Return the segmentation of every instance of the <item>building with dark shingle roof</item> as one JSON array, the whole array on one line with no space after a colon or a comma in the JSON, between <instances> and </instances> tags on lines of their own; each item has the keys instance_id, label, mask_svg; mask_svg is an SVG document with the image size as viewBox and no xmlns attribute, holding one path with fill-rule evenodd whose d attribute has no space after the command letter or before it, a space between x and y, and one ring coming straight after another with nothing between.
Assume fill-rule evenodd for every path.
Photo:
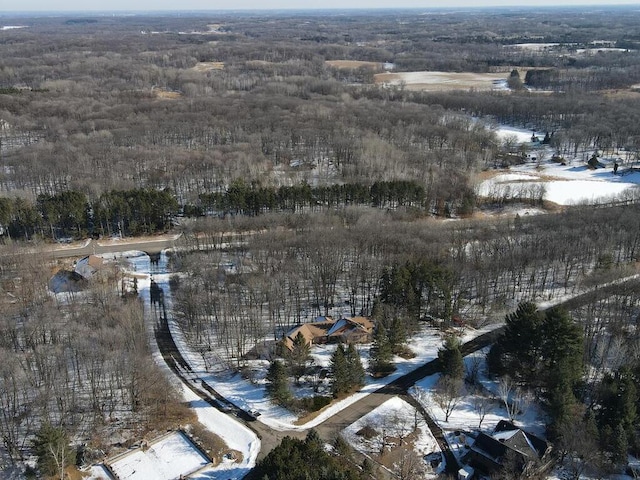
<instances>
[{"instance_id":1,"label":"building with dark shingle roof","mask_svg":"<svg viewBox=\"0 0 640 480\"><path fill-rule=\"evenodd\" d=\"M489 474L504 467L506 462L515 462L515 468L521 470L525 477L537 473L546 467L546 463L551 449L549 444L543 439L521 429L510 422L503 420L497 424L491 436L480 432L462 461L478 471Z\"/></svg>"}]
</instances>

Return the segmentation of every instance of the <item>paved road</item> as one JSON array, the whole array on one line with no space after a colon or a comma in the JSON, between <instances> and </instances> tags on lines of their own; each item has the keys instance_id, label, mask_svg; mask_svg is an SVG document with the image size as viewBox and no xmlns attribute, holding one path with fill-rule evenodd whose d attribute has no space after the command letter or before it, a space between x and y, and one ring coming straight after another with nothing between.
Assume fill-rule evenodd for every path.
<instances>
[{"instance_id":1,"label":"paved road","mask_svg":"<svg viewBox=\"0 0 640 480\"><path fill-rule=\"evenodd\" d=\"M407 392L415 383L424 378L439 372L441 367L440 362L436 359L425 364L415 370L404 375L344 409L321 424L316 429L324 439L334 438L342 430L379 406L386 401L397 396L419 409L445 456L447 473L454 474L458 471L459 466L457 461L444 437L444 433L428 414ZM494 342L503 331L503 327L499 327L494 330L463 344L461 348L464 356L483 348Z\"/></svg>"},{"instance_id":2,"label":"paved road","mask_svg":"<svg viewBox=\"0 0 640 480\"><path fill-rule=\"evenodd\" d=\"M96 240L92 239L79 246L53 245L44 247L42 251L54 258L65 258L82 257L93 254L104 254L117 253L134 250L145 252L148 254L157 254L166 249L175 247L181 235L165 235L152 238L136 239L124 239L119 241L111 240Z\"/></svg>"}]
</instances>

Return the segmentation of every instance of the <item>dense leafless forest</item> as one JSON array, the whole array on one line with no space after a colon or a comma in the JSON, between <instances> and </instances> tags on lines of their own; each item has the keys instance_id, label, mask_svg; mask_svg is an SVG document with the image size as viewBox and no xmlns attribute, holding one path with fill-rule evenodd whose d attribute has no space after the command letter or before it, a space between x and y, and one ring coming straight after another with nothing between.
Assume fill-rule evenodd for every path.
<instances>
[{"instance_id":1,"label":"dense leafless forest","mask_svg":"<svg viewBox=\"0 0 640 480\"><path fill-rule=\"evenodd\" d=\"M447 329L456 318L476 327L500 321L523 300L541 303L634 274L640 250L640 206L635 203L559 208L544 202L540 191L514 200L547 209L537 216L478 215L496 208L497 199L479 198L475 187L482 173L525 158L523 150L499 139L489 126L499 124L554 133L547 141L559 155L623 149L636 158L640 149L640 12L633 8L592 9L340 12L28 17L0 15L0 397L1 468L8 472L31 454L35 434L51 423L90 452L113 448L99 432L127 431L112 443L125 443L137 433L160 428L158 416L179 422L185 415L152 359L142 306L124 290L117 268L83 292L61 299L46 292L53 265L41 245L56 240L176 231L183 233L180 252L171 257L176 318L195 350L215 353L228 367L242 369L247 354L259 343L278 340L285 330L317 315L342 314L374 316L381 322L401 317L409 333L427 320ZM637 323L640 303L636 287L597 296L569 308L584 333L585 380L575 391L576 411L598 421L589 444L561 436L563 459L596 447L592 468L615 469L608 445L618 425L606 424L604 378L632 378L640 389ZM391 67L394 72L434 71L500 75L508 88L422 89L376 80ZM635 392L625 412L623 451L638 452L636 405L640 400ZM579 423L578 413L562 425ZM521 48L534 43L546 48Z\"/></svg>"}]
</instances>

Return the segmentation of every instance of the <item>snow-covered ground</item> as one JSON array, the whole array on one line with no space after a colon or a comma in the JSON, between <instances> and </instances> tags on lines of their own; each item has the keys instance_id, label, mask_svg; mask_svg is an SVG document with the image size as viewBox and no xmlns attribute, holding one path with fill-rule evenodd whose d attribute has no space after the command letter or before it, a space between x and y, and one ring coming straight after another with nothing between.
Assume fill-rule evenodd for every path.
<instances>
[{"instance_id":1,"label":"snow-covered ground","mask_svg":"<svg viewBox=\"0 0 640 480\"><path fill-rule=\"evenodd\" d=\"M184 387L184 398L190 402L191 408L195 409L199 421L204 427L213 432L223 439L229 448L242 453L242 458L240 462L224 459L220 465L203 470L192 476L191 479L206 480L238 480L242 478L255 466L255 462L260 449L260 441L253 432L236 420L214 408L202 400L192 391Z\"/></svg>"},{"instance_id":2,"label":"snow-covered ground","mask_svg":"<svg viewBox=\"0 0 640 480\"><path fill-rule=\"evenodd\" d=\"M514 166L480 183L476 192L481 196L499 198L528 198L540 187L544 188L543 199L560 205L571 205L583 203L603 203L629 195L640 194L640 172L620 174L627 166L621 161L618 175L614 175L613 170L614 158L598 158L605 167L592 170L588 168L583 158L575 158L565 157L566 165L550 161L553 151L549 148L542 148L531 154L537 158L522 165ZM532 131L501 126L494 131L501 140L512 138L517 143L530 145Z\"/></svg>"},{"instance_id":3,"label":"snow-covered ground","mask_svg":"<svg viewBox=\"0 0 640 480\"><path fill-rule=\"evenodd\" d=\"M118 478L132 480L172 480L181 476L186 476L206 466L210 462L192 443L182 432L175 432L153 443L146 449L141 448L124 454L110 463L111 468Z\"/></svg>"},{"instance_id":4,"label":"snow-covered ground","mask_svg":"<svg viewBox=\"0 0 640 480\"><path fill-rule=\"evenodd\" d=\"M324 409L311 420L305 423L300 423L298 417L284 408L273 405L268 398L262 381L252 382L237 374L230 376L211 373L206 367L201 355L190 350L179 328L174 324L172 328L173 336L182 354L191 365L196 375L234 404L246 411L255 410L260 412L259 421L276 430L305 430L315 427L340 411L381 387L437 357L437 352L442 344L442 335L437 329L425 328L413 337L411 347L416 357L409 359L395 357L396 370L393 374L380 379L366 378L366 384L359 392L342 400L333 403ZM315 345L311 352L316 365L327 366L335 346L323 345ZM496 327L492 325L480 330L468 329L464 331L462 340L467 341ZM366 347L362 347L361 356L366 368L367 352Z\"/></svg>"},{"instance_id":5,"label":"snow-covered ground","mask_svg":"<svg viewBox=\"0 0 640 480\"><path fill-rule=\"evenodd\" d=\"M498 382L489 378L487 374L485 360L486 350L474 353L464 358L467 371L473 366L477 369L479 382L481 386L481 393L466 392L451 413L447 422L445 412L434 399L435 386L440 378L439 374L426 377L417 383L410 393L420 402L434 420L445 433L445 437L455 455L460 458L467 452L467 445L472 443L475 436L478 432L491 433L500 420L509 420L508 414L498 394ZM514 423L526 431L544 438L546 416L534 401L525 404L521 414L516 417ZM486 412L480 429L480 417L478 412L481 408ZM488 398L487 402L480 402L480 397Z\"/></svg>"},{"instance_id":6,"label":"snow-covered ground","mask_svg":"<svg viewBox=\"0 0 640 480\"><path fill-rule=\"evenodd\" d=\"M383 430L385 436L400 438L405 437L416 428L417 432L416 437L412 441L413 451L421 457L427 457L439 456L442 461L441 451L429 428L414 407L397 397L393 397L343 430L342 435L348 443L365 455L373 455L380 452L383 440L382 435ZM367 426L380 434L367 438L357 433ZM431 474L423 478L436 478L437 474L443 471L445 462L441 462L439 467Z\"/></svg>"},{"instance_id":7,"label":"snow-covered ground","mask_svg":"<svg viewBox=\"0 0 640 480\"><path fill-rule=\"evenodd\" d=\"M170 327L178 347L193 369L191 377L203 380L229 400L246 411L256 410L261 413L257 420L277 430L304 430L314 427L348 406L386 384L437 357L437 352L442 344L442 334L436 329L425 326L419 334L413 337L410 346L416 357L409 359L396 358L397 371L385 378L375 379L367 377L366 384L358 393L327 407L311 420L305 423L285 409L272 405L265 394L264 381L258 375L251 381L237 374L230 374L224 369L216 369L197 352L192 351L177 324L170 319ZM189 390L185 389L185 398L195 409L201 423L224 439L230 448L242 452L242 463L228 462L214 468L210 468L198 474L198 479L240 479L253 467L260 447L260 441L252 432L231 417L209 406ZM448 438L453 448L464 448L466 432L474 430L479 421L475 408L474 395L467 395L454 411L448 422L444 422L444 413L432 400L432 388L439 377L434 376L423 379L417 386L417 397L422 397L434 418L448 434ZM170 275L166 268L166 256L162 257L161 263L152 268L146 255L127 254L138 279L138 288L141 299L149 306L151 277L165 292L165 301L170 312L172 302L168 283ZM540 434L544 431L544 419L540 411L533 406L529 406L524 415L517 419L522 426L533 433ZM508 418L504 409L497 401L487 413L482 425L483 430L491 430L500 419ZM327 366L335 346L314 346L312 353L316 365ZM479 330L467 328L460 332L462 341L467 341L497 327L493 325ZM481 381L487 392L495 392L498 387L485 376L481 374ZM483 353L478 353L466 358L466 362L483 362ZM361 355L366 367L368 346L361 346ZM261 366L263 377L266 364ZM103 478L94 473L93 479ZM161 362L160 356L156 351L157 359Z\"/></svg>"},{"instance_id":8,"label":"snow-covered ground","mask_svg":"<svg viewBox=\"0 0 640 480\"><path fill-rule=\"evenodd\" d=\"M500 141L510 140L516 143L520 144L530 142L533 132L532 130L527 130L513 127L505 126L500 126L494 130L494 132Z\"/></svg>"}]
</instances>

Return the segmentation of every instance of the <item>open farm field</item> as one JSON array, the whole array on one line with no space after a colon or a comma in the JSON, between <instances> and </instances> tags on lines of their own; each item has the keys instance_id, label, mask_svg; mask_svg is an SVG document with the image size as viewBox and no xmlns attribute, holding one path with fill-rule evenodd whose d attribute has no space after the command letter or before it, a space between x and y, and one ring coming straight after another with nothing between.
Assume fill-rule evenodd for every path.
<instances>
[{"instance_id":1,"label":"open farm field","mask_svg":"<svg viewBox=\"0 0 640 480\"><path fill-rule=\"evenodd\" d=\"M506 90L506 81L508 74L502 73L445 72L427 71L421 71L419 72L390 72L375 74L374 79L376 84L384 86L403 86L407 89L413 91L442 91L465 90L479 90L483 91L496 90Z\"/></svg>"},{"instance_id":2,"label":"open farm field","mask_svg":"<svg viewBox=\"0 0 640 480\"><path fill-rule=\"evenodd\" d=\"M383 64L379 62L364 61L352 60L328 60L324 63L331 67L342 69L354 69L362 67L366 67L375 70L379 70L383 68Z\"/></svg>"}]
</instances>

